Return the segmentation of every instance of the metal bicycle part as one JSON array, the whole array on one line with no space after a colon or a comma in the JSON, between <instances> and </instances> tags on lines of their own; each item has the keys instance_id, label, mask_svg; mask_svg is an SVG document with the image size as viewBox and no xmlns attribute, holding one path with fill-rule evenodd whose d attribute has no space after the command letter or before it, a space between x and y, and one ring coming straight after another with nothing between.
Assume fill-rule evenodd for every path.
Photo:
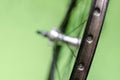
<instances>
[{"instance_id":1,"label":"metal bicycle part","mask_svg":"<svg viewBox=\"0 0 120 80\"><path fill-rule=\"evenodd\" d=\"M81 39L78 38L75 38L75 37L81 37L82 38L82 36L79 35L81 34L81 31L83 29L83 27L85 27L85 25L83 26L84 23L86 24L86 21L87 21L88 17L89 14L86 17L84 17L85 15L84 15L86 11L88 11L87 13L89 13L89 8L86 8L86 7L90 7L87 5L88 6L82 5L84 3L84 0L83 1L82 0L71 0L71 2L67 12L63 21L62 24L60 25L59 30L61 33L59 33L58 31L55 30L52 30L50 32L41 32L40 31L37 33L42 34L43 36L48 37L50 40L57 42L61 41L71 45L70 44L78 48L71 47L73 48L73 52L72 49L70 49L71 46L65 44L65 46L64 45L60 45L55 43L54 48L53 48L53 60L52 60L51 68L50 68L50 72L49 72L48 80L56 80L55 75L56 73L56 71L59 72L57 71L58 70L58 62L60 58L59 57L61 56L61 52L66 45L67 46L70 52L67 53L73 53L69 55L73 56L74 58L76 58L76 56L74 57L74 55L73 54L77 54L80 45L81 43ZM77 31L80 31L77 34L75 34L75 37L70 37L70 36L64 35L64 34L67 34L70 35L70 33L71 31L73 32L72 30L68 31L68 27L70 29L76 30L77 29ZM71 23L71 19L73 19L73 17L71 18L72 15L74 15L73 12L77 13L77 19L75 17L73 22L74 22L73 24L77 22L78 24L73 26L68 25ZM80 14L78 14L79 13L73 10L76 10L76 6L78 11L80 11ZM82 67L82 65L80 65L80 68L79 68L80 70L84 69L84 67L83 68L81 68ZM85 0L86 3L92 2L88 0ZM78 5L78 1L80 1L80 4L77 8L77 5ZM81 7L83 8L83 11L81 12L81 10L80 10ZM71 72L69 74L67 73L70 76ZM66 80L66 79L62 79L62 80ZM70 64L72 63L69 61ZM90 40L90 38L87 39ZM81 4L82 6L80 6ZM83 8L85 6L85 8ZM81 28L81 30L79 30ZM67 31L69 32L67 33ZM72 71L72 69L70 71ZM88 9L86 10L86 9ZM82 12L84 12L82 13ZM79 20L79 19L81 19ZM68 57L66 56L66 57ZM59 76L59 74L58 75ZM75 20L76 19L76 20ZM82 24L82 25L81 25ZM84 32L84 31L83 31ZM63 33L63 34L62 34ZM69 46L69 47L68 46ZM76 53L75 53L76 52ZM67 68L67 67L66 67ZM64 77L64 76L63 76ZM69 78L69 77L68 77ZM68 79L67 80L68 80Z\"/></svg>"},{"instance_id":2,"label":"metal bicycle part","mask_svg":"<svg viewBox=\"0 0 120 80\"><path fill-rule=\"evenodd\" d=\"M93 0L93 4L92 5L91 10L88 21L86 27L83 38L81 44L76 60L73 70L71 75L70 80L86 80L88 74L92 61L92 60L94 56L97 45L101 31L103 25L106 12L108 5L109 0Z\"/></svg>"},{"instance_id":3,"label":"metal bicycle part","mask_svg":"<svg viewBox=\"0 0 120 80\"><path fill-rule=\"evenodd\" d=\"M76 47L79 47L81 42L81 39L76 38L65 35L61 33L54 29L53 28L50 32L40 31L37 32L37 33L42 35L43 36L48 38L52 41L55 42L60 42L58 41L62 42L72 45Z\"/></svg>"}]
</instances>

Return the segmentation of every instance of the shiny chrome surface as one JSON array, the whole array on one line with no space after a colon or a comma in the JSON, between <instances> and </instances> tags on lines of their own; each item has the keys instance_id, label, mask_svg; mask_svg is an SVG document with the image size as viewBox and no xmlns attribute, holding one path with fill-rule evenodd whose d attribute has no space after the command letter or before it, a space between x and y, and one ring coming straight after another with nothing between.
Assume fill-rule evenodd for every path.
<instances>
[{"instance_id":1,"label":"shiny chrome surface","mask_svg":"<svg viewBox=\"0 0 120 80\"><path fill-rule=\"evenodd\" d=\"M40 31L36 32L48 38L52 41L55 42L59 42L60 41L66 43L67 43L76 47L80 46L81 40L81 39L76 38L65 35L61 33L54 29L53 28L50 32Z\"/></svg>"}]
</instances>

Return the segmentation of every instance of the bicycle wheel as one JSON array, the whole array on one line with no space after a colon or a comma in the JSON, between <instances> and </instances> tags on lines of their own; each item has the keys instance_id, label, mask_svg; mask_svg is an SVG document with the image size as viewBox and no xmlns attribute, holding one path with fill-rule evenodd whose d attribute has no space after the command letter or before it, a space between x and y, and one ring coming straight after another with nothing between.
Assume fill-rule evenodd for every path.
<instances>
[{"instance_id":1,"label":"bicycle wheel","mask_svg":"<svg viewBox=\"0 0 120 80\"><path fill-rule=\"evenodd\" d=\"M91 0L71 0L71 2L67 12L64 20L59 29L60 32L65 34L76 38L80 38L82 39L83 34L89 14L91 2ZM47 79L52 80L69 80L69 79L73 66L75 60L78 52L79 46L77 47L72 46L66 43L65 44L57 43L56 43L54 47L54 50L53 55L54 53L52 65L50 71L49 78Z\"/></svg>"},{"instance_id":2,"label":"bicycle wheel","mask_svg":"<svg viewBox=\"0 0 120 80\"><path fill-rule=\"evenodd\" d=\"M54 48L52 65L51 66L49 75L48 80L85 80L88 72L89 70L90 64L92 60L99 37L102 25L104 21L105 14L107 6L108 0L71 0L71 3L69 7L64 20L59 29L59 32L55 31L49 32L51 33L47 33L39 32L45 36L49 37L50 39L54 41L55 39L59 41L60 40L65 42L67 43L63 44L58 42L56 42ZM75 37L73 42L69 40L73 40L74 39L70 37ZM85 63L79 62L83 60L83 61ZM90 53L88 55L88 57L86 53ZM71 77L70 78L71 71L72 73ZM74 44L74 46L69 44ZM84 69L84 68L86 68L85 72ZM73 69L73 65L74 65L74 69ZM77 45L77 46L75 45L76 43ZM91 9L90 7L91 4ZM90 15L89 13L90 10ZM50 36L53 35L55 36ZM69 36L64 36L67 35ZM84 46L85 43L85 48ZM89 50L84 50L87 49ZM84 32L84 36L83 34ZM82 43L81 41L82 39ZM76 42L77 40L77 44ZM79 53L78 51L79 49ZM75 65L73 64L75 63ZM72 72L72 68L73 70ZM80 76L82 77L79 77Z\"/></svg>"}]
</instances>

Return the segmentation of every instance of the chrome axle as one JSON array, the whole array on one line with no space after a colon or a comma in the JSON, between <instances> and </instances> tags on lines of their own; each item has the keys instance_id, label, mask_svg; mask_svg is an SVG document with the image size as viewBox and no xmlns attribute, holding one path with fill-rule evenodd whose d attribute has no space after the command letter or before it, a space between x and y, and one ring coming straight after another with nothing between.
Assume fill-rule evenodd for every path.
<instances>
[{"instance_id":1,"label":"chrome axle","mask_svg":"<svg viewBox=\"0 0 120 80\"><path fill-rule=\"evenodd\" d=\"M43 36L48 37L51 41L55 41L58 42L59 41L67 43L77 47L80 46L81 40L81 39L71 37L63 34L54 29L53 28L50 32L42 31L37 31L37 33L42 35Z\"/></svg>"}]
</instances>

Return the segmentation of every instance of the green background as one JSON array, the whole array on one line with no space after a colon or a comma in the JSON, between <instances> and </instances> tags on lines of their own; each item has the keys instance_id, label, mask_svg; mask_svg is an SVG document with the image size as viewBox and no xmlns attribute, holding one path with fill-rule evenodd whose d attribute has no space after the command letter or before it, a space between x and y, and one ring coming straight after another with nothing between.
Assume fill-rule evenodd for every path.
<instances>
[{"instance_id":1,"label":"green background","mask_svg":"<svg viewBox=\"0 0 120 80\"><path fill-rule=\"evenodd\" d=\"M54 27L59 26L63 18L68 5L68 0L67 1L63 0L0 0L0 80L46 80L46 76L49 70L49 66L51 61L52 53L52 45L48 45L48 40L36 34L37 29L38 30L49 30ZM92 65L88 78L88 80L120 80L120 75L119 77L120 71L120 50L119 52L120 44L120 36L119 38L120 30L119 32L120 15L119 17L120 11L119 9L120 5L120 1L118 0L112 1L114 0L110 0L110 2L102 32L97 49Z\"/></svg>"},{"instance_id":2,"label":"green background","mask_svg":"<svg viewBox=\"0 0 120 80\"><path fill-rule=\"evenodd\" d=\"M36 33L37 30L49 30L54 27L58 26L61 22L65 12L68 5L68 2L63 0L0 0L0 80L46 80L46 76L49 70L49 66L51 61L52 55L52 45L48 45L49 41Z\"/></svg>"}]
</instances>

